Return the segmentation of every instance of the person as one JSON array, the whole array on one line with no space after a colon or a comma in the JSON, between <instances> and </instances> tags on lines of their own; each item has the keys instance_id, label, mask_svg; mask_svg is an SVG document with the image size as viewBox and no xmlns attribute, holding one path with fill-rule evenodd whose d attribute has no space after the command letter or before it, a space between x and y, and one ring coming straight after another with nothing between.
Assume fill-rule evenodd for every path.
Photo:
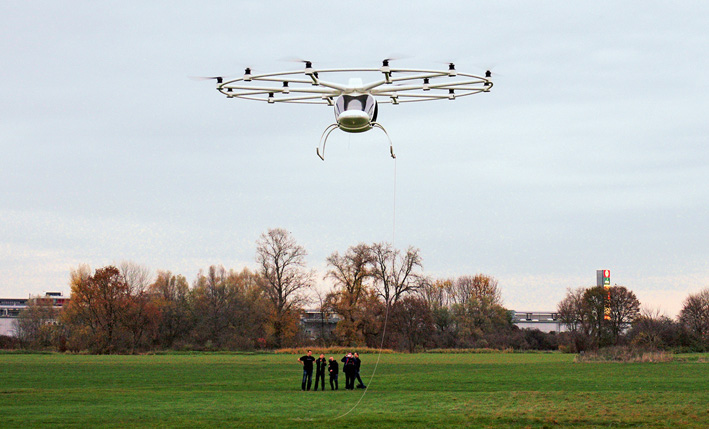
<instances>
[{"instance_id":1,"label":"person","mask_svg":"<svg viewBox=\"0 0 709 429\"><path fill-rule=\"evenodd\" d=\"M360 376L360 371L361 361L357 352L355 352L353 357L354 363L354 376L357 380L359 384L355 387L364 389L367 387L366 386L363 382ZM354 377L353 379L353 385L354 383Z\"/></svg>"},{"instance_id":2,"label":"person","mask_svg":"<svg viewBox=\"0 0 709 429\"><path fill-rule=\"evenodd\" d=\"M314 391L317 391L319 382L321 383L321 388L323 392L325 389L325 381L324 383L325 370L327 365L327 361L324 354L321 354L315 362L316 366L316 373Z\"/></svg>"},{"instance_id":3,"label":"person","mask_svg":"<svg viewBox=\"0 0 709 429\"><path fill-rule=\"evenodd\" d=\"M330 378L330 382L331 390L338 390L338 378L339 366L337 361L331 356L329 360L329 364L328 366Z\"/></svg>"},{"instance_id":4,"label":"person","mask_svg":"<svg viewBox=\"0 0 709 429\"><path fill-rule=\"evenodd\" d=\"M352 353L348 353L348 354L340 360L343 362L343 372L345 373L346 385L346 390L353 390L354 388L355 368L355 364L354 359Z\"/></svg>"},{"instance_id":5,"label":"person","mask_svg":"<svg viewBox=\"0 0 709 429\"><path fill-rule=\"evenodd\" d=\"M307 382L307 390L309 391L311 387L312 379L313 363L315 359L312 355L312 350L308 350L306 355L298 359L298 360L303 366L302 391L306 391L306 380Z\"/></svg>"}]
</instances>

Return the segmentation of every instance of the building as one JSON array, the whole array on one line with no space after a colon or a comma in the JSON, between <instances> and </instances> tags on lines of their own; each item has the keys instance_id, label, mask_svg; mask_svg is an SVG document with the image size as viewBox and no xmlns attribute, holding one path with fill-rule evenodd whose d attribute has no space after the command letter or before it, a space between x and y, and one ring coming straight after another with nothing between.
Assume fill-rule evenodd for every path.
<instances>
[{"instance_id":1,"label":"building","mask_svg":"<svg viewBox=\"0 0 709 429\"><path fill-rule=\"evenodd\" d=\"M333 333L337 324L341 319L339 315L318 310L304 310L300 322L301 331L306 339L313 340L320 338L328 338L333 335Z\"/></svg>"},{"instance_id":2,"label":"building","mask_svg":"<svg viewBox=\"0 0 709 429\"><path fill-rule=\"evenodd\" d=\"M543 332L554 332L558 333L566 331L566 327L560 321L557 312L522 311L513 311L513 323L520 328L525 329L537 329Z\"/></svg>"},{"instance_id":3,"label":"building","mask_svg":"<svg viewBox=\"0 0 709 429\"><path fill-rule=\"evenodd\" d=\"M27 307L28 301L33 298L40 298L51 299L55 308L60 309L69 301L69 298L65 297L59 292L46 292L44 296L31 296L28 298L0 298L0 335L9 336L16 336L15 327L15 321L23 309Z\"/></svg>"}]
</instances>

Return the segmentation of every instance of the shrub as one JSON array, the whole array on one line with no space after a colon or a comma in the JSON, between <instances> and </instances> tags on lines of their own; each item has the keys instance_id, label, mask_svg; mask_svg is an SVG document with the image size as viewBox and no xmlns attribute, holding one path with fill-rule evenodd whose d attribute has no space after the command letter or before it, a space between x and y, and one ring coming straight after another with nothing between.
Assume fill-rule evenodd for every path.
<instances>
[{"instance_id":1,"label":"shrub","mask_svg":"<svg viewBox=\"0 0 709 429\"><path fill-rule=\"evenodd\" d=\"M673 360L673 354L669 352L636 348L624 346L613 346L599 349L595 351L580 353L575 357L574 362L582 363L595 362L668 362Z\"/></svg>"}]
</instances>

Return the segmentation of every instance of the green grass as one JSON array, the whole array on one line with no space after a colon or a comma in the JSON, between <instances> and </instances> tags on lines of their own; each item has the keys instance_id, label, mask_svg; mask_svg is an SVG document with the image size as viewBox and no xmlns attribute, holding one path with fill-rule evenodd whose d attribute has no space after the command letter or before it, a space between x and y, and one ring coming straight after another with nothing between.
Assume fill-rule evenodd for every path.
<instances>
[{"instance_id":1,"label":"green grass","mask_svg":"<svg viewBox=\"0 0 709 429\"><path fill-rule=\"evenodd\" d=\"M709 427L709 367L704 356L666 363L573 363L573 354L383 354L374 379L370 379L377 355L363 355L363 379L371 386L363 398L361 391L300 392L300 366L295 355L269 354L175 354L139 356L99 356L48 354L0 354L0 425L7 427L49 426L112 427L142 426L175 427L223 426L251 427L430 427L453 426L484 427L488 426L525 427L584 426ZM359 405L346 415L358 401Z\"/></svg>"}]
</instances>

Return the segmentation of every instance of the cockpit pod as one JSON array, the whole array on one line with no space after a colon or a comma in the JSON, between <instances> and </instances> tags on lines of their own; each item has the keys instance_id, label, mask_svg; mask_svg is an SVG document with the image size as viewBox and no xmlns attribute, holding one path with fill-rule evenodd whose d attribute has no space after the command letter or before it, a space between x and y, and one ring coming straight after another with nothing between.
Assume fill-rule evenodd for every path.
<instances>
[{"instance_id":1,"label":"cockpit pod","mask_svg":"<svg viewBox=\"0 0 709 429\"><path fill-rule=\"evenodd\" d=\"M339 96L335 104L335 117L339 128L344 131L354 133L367 131L373 127L373 123L377 120L378 106L376 100L371 94L344 94Z\"/></svg>"}]
</instances>

